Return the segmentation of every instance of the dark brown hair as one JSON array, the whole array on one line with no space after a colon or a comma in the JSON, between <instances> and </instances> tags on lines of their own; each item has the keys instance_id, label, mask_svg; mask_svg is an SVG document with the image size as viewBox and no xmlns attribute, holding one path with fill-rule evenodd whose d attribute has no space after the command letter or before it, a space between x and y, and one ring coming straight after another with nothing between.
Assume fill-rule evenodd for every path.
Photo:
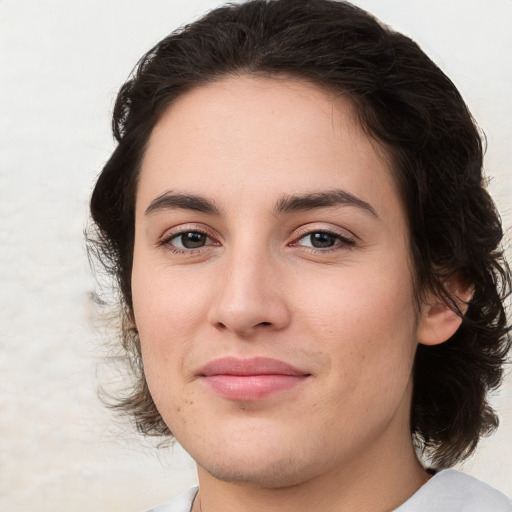
<instances>
[{"instance_id":1,"label":"dark brown hair","mask_svg":"<svg viewBox=\"0 0 512 512\"><path fill-rule=\"evenodd\" d=\"M117 277L125 321L122 340L137 375L131 394L118 401L118 407L132 414L141 433L171 435L154 404L144 379L137 328L132 323L131 271L134 235L134 207L139 166L153 128L167 106L189 90L228 75L250 74L264 76L285 75L309 81L351 98L363 129L387 149L409 222L417 292L434 291L458 311L456 301L443 286L447 279L455 278L473 288L473 295L460 328L447 342L437 346L419 346L415 362L411 425L414 441L436 467L448 467L472 453L480 437L491 432L497 425L497 418L488 403L488 392L499 386L510 343L503 302L510 289L510 273L499 248L502 237L501 221L484 186L482 139L457 88L412 40L382 25L368 13L348 3L325 0L253 0L242 4L224 6L165 38L142 58L130 79L121 87L114 110L113 129L118 145L100 175L91 199L91 213L96 227L88 243L106 269Z\"/></svg>"}]
</instances>

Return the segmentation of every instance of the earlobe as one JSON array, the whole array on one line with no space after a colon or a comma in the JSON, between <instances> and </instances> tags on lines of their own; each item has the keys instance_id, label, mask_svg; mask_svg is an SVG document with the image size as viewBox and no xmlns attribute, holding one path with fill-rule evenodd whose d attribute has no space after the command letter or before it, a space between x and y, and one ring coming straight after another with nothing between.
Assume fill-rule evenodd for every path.
<instances>
[{"instance_id":1,"label":"earlobe","mask_svg":"<svg viewBox=\"0 0 512 512\"><path fill-rule=\"evenodd\" d=\"M466 312L473 293L472 287L465 287L462 293L460 283L455 286L448 284L445 288L455 300L460 313L456 312L453 307L443 298L437 295L432 294L425 302L422 309L418 330L418 342L425 345L437 345L446 341L455 334L462 322L463 316Z\"/></svg>"},{"instance_id":2,"label":"earlobe","mask_svg":"<svg viewBox=\"0 0 512 512\"><path fill-rule=\"evenodd\" d=\"M427 345L435 345L440 344L446 341L455 333L462 323L462 318L451 308L444 302L436 304L426 304L422 313L418 330L418 339L419 343Z\"/></svg>"}]
</instances>

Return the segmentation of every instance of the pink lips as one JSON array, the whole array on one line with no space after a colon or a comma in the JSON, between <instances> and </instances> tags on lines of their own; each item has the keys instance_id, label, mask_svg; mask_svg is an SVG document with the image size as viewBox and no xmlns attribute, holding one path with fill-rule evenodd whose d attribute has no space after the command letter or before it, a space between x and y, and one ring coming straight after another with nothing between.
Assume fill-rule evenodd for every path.
<instances>
[{"instance_id":1,"label":"pink lips","mask_svg":"<svg viewBox=\"0 0 512 512\"><path fill-rule=\"evenodd\" d=\"M236 401L259 400L269 396L289 389L303 382L309 375L282 361L269 358L258 357L247 359L243 359L232 357L225 357L211 362L202 368L198 373L206 385L214 392L222 397Z\"/></svg>"}]
</instances>

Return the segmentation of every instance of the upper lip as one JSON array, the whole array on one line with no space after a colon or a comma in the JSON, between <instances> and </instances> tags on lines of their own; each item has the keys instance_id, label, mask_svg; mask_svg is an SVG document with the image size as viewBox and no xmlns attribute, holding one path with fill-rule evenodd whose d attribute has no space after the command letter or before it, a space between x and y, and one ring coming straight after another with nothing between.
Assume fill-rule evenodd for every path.
<instances>
[{"instance_id":1,"label":"upper lip","mask_svg":"<svg viewBox=\"0 0 512 512\"><path fill-rule=\"evenodd\" d=\"M211 361L199 370L198 374L202 376L229 375L238 376L269 375L279 375L302 376L308 375L308 373L298 369L290 364L280 360L264 357L241 358L233 357L224 357Z\"/></svg>"}]
</instances>

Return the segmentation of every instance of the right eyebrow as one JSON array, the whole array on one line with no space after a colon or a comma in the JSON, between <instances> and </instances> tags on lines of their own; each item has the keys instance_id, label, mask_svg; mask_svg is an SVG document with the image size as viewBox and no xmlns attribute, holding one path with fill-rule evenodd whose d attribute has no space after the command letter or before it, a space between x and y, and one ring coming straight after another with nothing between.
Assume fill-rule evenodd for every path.
<instances>
[{"instance_id":1,"label":"right eyebrow","mask_svg":"<svg viewBox=\"0 0 512 512\"><path fill-rule=\"evenodd\" d=\"M166 192L151 201L145 212L145 215L149 215L162 210L179 209L183 209L192 210L215 215L219 215L219 211L213 202L203 197L196 195L195 195Z\"/></svg>"}]
</instances>

